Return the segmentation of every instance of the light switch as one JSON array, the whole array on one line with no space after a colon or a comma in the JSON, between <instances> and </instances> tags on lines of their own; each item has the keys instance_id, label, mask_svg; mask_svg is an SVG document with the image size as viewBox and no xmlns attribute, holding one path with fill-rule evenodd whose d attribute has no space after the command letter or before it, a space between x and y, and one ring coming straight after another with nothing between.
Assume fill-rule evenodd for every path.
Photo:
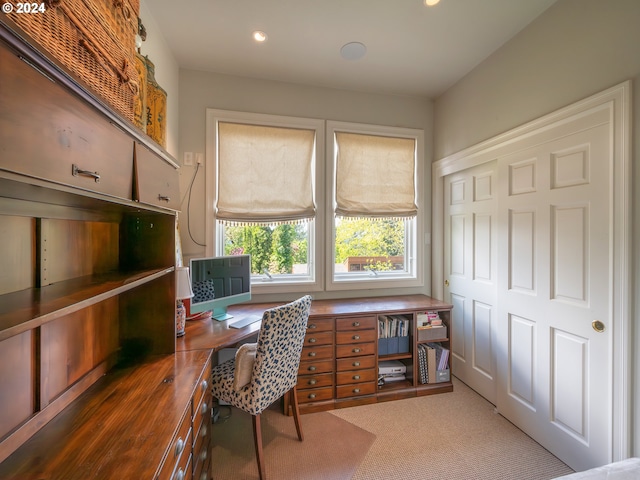
<instances>
[{"instance_id":1,"label":"light switch","mask_svg":"<svg viewBox=\"0 0 640 480\"><path fill-rule=\"evenodd\" d=\"M183 159L183 165L188 166L192 166L193 164L193 152L184 152Z\"/></svg>"}]
</instances>

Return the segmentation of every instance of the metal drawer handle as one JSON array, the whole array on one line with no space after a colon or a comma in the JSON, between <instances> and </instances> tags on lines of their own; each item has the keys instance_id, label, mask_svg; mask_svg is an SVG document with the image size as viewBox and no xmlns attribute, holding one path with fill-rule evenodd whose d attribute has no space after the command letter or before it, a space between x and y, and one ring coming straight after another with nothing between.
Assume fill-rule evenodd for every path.
<instances>
[{"instance_id":1,"label":"metal drawer handle","mask_svg":"<svg viewBox=\"0 0 640 480\"><path fill-rule=\"evenodd\" d=\"M203 415L207 413L208 407L207 403L205 402L204 401L201 408L201 412Z\"/></svg>"},{"instance_id":2,"label":"metal drawer handle","mask_svg":"<svg viewBox=\"0 0 640 480\"><path fill-rule=\"evenodd\" d=\"M313 379L308 382L310 386L311 385L315 385L317 382L317 380Z\"/></svg>"},{"instance_id":3,"label":"metal drawer handle","mask_svg":"<svg viewBox=\"0 0 640 480\"><path fill-rule=\"evenodd\" d=\"M353 362L352 366L353 365L354 366L360 366L360 362L359 361Z\"/></svg>"},{"instance_id":4,"label":"metal drawer handle","mask_svg":"<svg viewBox=\"0 0 640 480\"><path fill-rule=\"evenodd\" d=\"M354 375L353 378L354 380L358 380L360 379L360 375Z\"/></svg>"},{"instance_id":5,"label":"metal drawer handle","mask_svg":"<svg viewBox=\"0 0 640 480\"><path fill-rule=\"evenodd\" d=\"M360 393L360 389L358 388L354 389L353 388L353 393Z\"/></svg>"},{"instance_id":6,"label":"metal drawer handle","mask_svg":"<svg viewBox=\"0 0 640 480\"><path fill-rule=\"evenodd\" d=\"M309 352L308 356L313 357L317 356L316 355L316 352Z\"/></svg>"},{"instance_id":7,"label":"metal drawer handle","mask_svg":"<svg viewBox=\"0 0 640 480\"><path fill-rule=\"evenodd\" d=\"M317 327L317 325L315 324L310 324L309 326L308 324L308 329L316 329Z\"/></svg>"},{"instance_id":8,"label":"metal drawer handle","mask_svg":"<svg viewBox=\"0 0 640 480\"><path fill-rule=\"evenodd\" d=\"M207 449L203 449L200 454L200 458L202 461L206 460L206 459L208 455Z\"/></svg>"},{"instance_id":9,"label":"metal drawer handle","mask_svg":"<svg viewBox=\"0 0 640 480\"><path fill-rule=\"evenodd\" d=\"M208 383L207 380L203 380L201 384L201 387L202 391L206 391L208 387Z\"/></svg>"},{"instance_id":10,"label":"metal drawer handle","mask_svg":"<svg viewBox=\"0 0 640 480\"><path fill-rule=\"evenodd\" d=\"M310 338L309 341L309 343L316 343L317 341L317 339L315 338Z\"/></svg>"},{"instance_id":11,"label":"metal drawer handle","mask_svg":"<svg viewBox=\"0 0 640 480\"><path fill-rule=\"evenodd\" d=\"M184 440L180 437L178 439L176 443L175 452L174 454L176 457L180 455L184 449L185 445L185 444Z\"/></svg>"},{"instance_id":12,"label":"metal drawer handle","mask_svg":"<svg viewBox=\"0 0 640 480\"><path fill-rule=\"evenodd\" d=\"M77 165L73 164L72 167L72 174L73 176L77 176L81 175L88 176L94 178L95 182L99 183L100 179L100 175L98 172L94 172L86 170L80 169Z\"/></svg>"},{"instance_id":13,"label":"metal drawer handle","mask_svg":"<svg viewBox=\"0 0 640 480\"><path fill-rule=\"evenodd\" d=\"M208 432L207 427L208 426L204 425L203 426L200 433L201 437L204 438L206 437Z\"/></svg>"},{"instance_id":14,"label":"metal drawer handle","mask_svg":"<svg viewBox=\"0 0 640 480\"><path fill-rule=\"evenodd\" d=\"M168 202L170 201L170 197L159 194L158 195L158 200Z\"/></svg>"},{"instance_id":15,"label":"metal drawer handle","mask_svg":"<svg viewBox=\"0 0 640 480\"><path fill-rule=\"evenodd\" d=\"M314 399L316 398L316 394L311 394L309 395L308 396L309 399Z\"/></svg>"},{"instance_id":16,"label":"metal drawer handle","mask_svg":"<svg viewBox=\"0 0 640 480\"><path fill-rule=\"evenodd\" d=\"M351 338L354 340L359 340L360 338L360 336L359 335L355 335Z\"/></svg>"},{"instance_id":17,"label":"metal drawer handle","mask_svg":"<svg viewBox=\"0 0 640 480\"><path fill-rule=\"evenodd\" d=\"M358 327L360 326L360 322L356 322L358 321L354 322L353 322L352 326L354 327Z\"/></svg>"},{"instance_id":18,"label":"metal drawer handle","mask_svg":"<svg viewBox=\"0 0 640 480\"><path fill-rule=\"evenodd\" d=\"M307 369L310 371L315 371L316 369L316 367L315 366L311 366Z\"/></svg>"},{"instance_id":19,"label":"metal drawer handle","mask_svg":"<svg viewBox=\"0 0 640 480\"><path fill-rule=\"evenodd\" d=\"M362 350L359 348L354 348L352 351L355 353L358 353Z\"/></svg>"},{"instance_id":20,"label":"metal drawer handle","mask_svg":"<svg viewBox=\"0 0 640 480\"><path fill-rule=\"evenodd\" d=\"M184 480L185 476L184 472L182 468L178 468L180 469L176 472L175 479L176 480Z\"/></svg>"}]
</instances>

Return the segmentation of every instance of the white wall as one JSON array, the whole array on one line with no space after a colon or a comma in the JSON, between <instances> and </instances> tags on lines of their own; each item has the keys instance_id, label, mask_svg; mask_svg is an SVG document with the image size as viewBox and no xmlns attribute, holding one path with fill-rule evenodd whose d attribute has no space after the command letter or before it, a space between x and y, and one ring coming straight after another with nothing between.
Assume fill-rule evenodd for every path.
<instances>
[{"instance_id":1,"label":"white wall","mask_svg":"<svg viewBox=\"0 0 640 480\"><path fill-rule=\"evenodd\" d=\"M634 92L633 105L634 131L632 140L634 177L633 192L640 192L640 90L640 0L559 0L556 4L434 102L434 158L440 159L628 79L632 80ZM634 445L633 454L640 457L640 354L636 354L633 373L635 393ZM636 245L640 229L640 195L635 193L633 202L633 237ZM633 267L634 297L640 299L640 255L636 255ZM635 351L640 353L640 330L637 309L634 305L632 322L635 329Z\"/></svg>"},{"instance_id":2,"label":"white wall","mask_svg":"<svg viewBox=\"0 0 640 480\"><path fill-rule=\"evenodd\" d=\"M205 153L205 116L207 108L303 117L423 129L425 133L425 158L428 165L432 160L432 101L419 98L370 94L260 80L188 70L180 70L180 109L179 122L180 150L178 158L182 166L184 152ZM183 200L180 227L184 257L203 255L206 247L196 244L205 242L204 220L205 208L204 168L200 168L194 181L190 203L188 197ZM193 178L195 167L181 166L181 193L185 195ZM423 208L427 215L425 223L429 232L431 206L429 194ZM425 185L431 185L430 168L425 168ZM424 293L428 291L430 284L425 287L409 293ZM376 292L360 291L357 295L376 294ZM430 262L427 258L427 273L430 269Z\"/></svg>"},{"instance_id":3,"label":"white wall","mask_svg":"<svg viewBox=\"0 0 640 480\"><path fill-rule=\"evenodd\" d=\"M147 31L147 37L140 50L141 54L147 56L155 65L155 78L158 83L167 93L167 142L166 149L172 156L177 157L179 142L178 138L179 84L179 67L154 19L143 0L140 6L140 17Z\"/></svg>"}]
</instances>

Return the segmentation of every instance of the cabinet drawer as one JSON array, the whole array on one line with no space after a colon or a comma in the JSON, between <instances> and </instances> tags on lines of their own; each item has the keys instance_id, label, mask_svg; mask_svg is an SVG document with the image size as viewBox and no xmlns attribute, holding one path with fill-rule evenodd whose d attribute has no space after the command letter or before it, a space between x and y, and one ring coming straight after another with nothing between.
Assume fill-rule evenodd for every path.
<instances>
[{"instance_id":1,"label":"cabinet drawer","mask_svg":"<svg viewBox=\"0 0 640 480\"><path fill-rule=\"evenodd\" d=\"M377 331L372 329L367 330L360 330L352 331L336 332L336 345L351 344L373 342L377 339Z\"/></svg>"},{"instance_id":2,"label":"cabinet drawer","mask_svg":"<svg viewBox=\"0 0 640 480\"><path fill-rule=\"evenodd\" d=\"M346 345L338 345L336 348L336 358L342 358L354 356L372 355L375 354L375 343L362 343L364 344Z\"/></svg>"},{"instance_id":3,"label":"cabinet drawer","mask_svg":"<svg viewBox=\"0 0 640 480\"><path fill-rule=\"evenodd\" d=\"M303 390L298 392L298 401L300 404L314 402L329 400L333 399L333 387L325 387L321 388Z\"/></svg>"},{"instance_id":4,"label":"cabinet drawer","mask_svg":"<svg viewBox=\"0 0 640 480\"><path fill-rule=\"evenodd\" d=\"M344 317L336 319L336 330L339 331L349 330L370 329L376 329L377 325L377 321L376 317Z\"/></svg>"},{"instance_id":5,"label":"cabinet drawer","mask_svg":"<svg viewBox=\"0 0 640 480\"><path fill-rule=\"evenodd\" d=\"M326 374L308 375L299 375L298 378L297 385L298 391L309 388L316 388L329 386L333 386L333 373L324 373Z\"/></svg>"},{"instance_id":6,"label":"cabinet drawer","mask_svg":"<svg viewBox=\"0 0 640 480\"><path fill-rule=\"evenodd\" d=\"M203 427L205 428L211 424L211 415L212 395L209 390L209 393L201 397L200 403L194 408L193 417L194 417L193 424L193 429L196 436ZM198 440L194 435L194 443Z\"/></svg>"},{"instance_id":7,"label":"cabinet drawer","mask_svg":"<svg viewBox=\"0 0 640 480\"><path fill-rule=\"evenodd\" d=\"M376 364L376 360L375 355L367 355L369 356L356 357L344 358L336 360L337 372L361 369L374 368Z\"/></svg>"},{"instance_id":8,"label":"cabinet drawer","mask_svg":"<svg viewBox=\"0 0 640 480\"><path fill-rule=\"evenodd\" d=\"M341 372L336 375L336 383L338 386L343 385L355 383L369 382L373 382L377 380L377 373L375 368L372 369L360 370Z\"/></svg>"},{"instance_id":9,"label":"cabinet drawer","mask_svg":"<svg viewBox=\"0 0 640 480\"><path fill-rule=\"evenodd\" d=\"M180 209L179 186L179 177L177 169L171 165L141 144L136 141L135 147L136 183L134 190L134 199L142 203L164 207L176 210Z\"/></svg>"},{"instance_id":10,"label":"cabinet drawer","mask_svg":"<svg viewBox=\"0 0 640 480\"><path fill-rule=\"evenodd\" d=\"M299 368L298 375L311 374L326 373L333 372L333 359L328 359L330 360L325 360L309 362L301 362Z\"/></svg>"},{"instance_id":11,"label":"cabinet drawer","mask_svg":"<svg viewBox=\"0 0 640 480\"><path fill-rule=\"evenodd\" d=\"M2 153L0 157L0 168L69 186L130 200L133 181L133 139L59 85L49 80L3 47L0 51L0 74L3 84L0 94L0 142ZM86 173L77 172L74 176L73 166Z\"/></svg>"},{"instance_id":12,"label":"cabinet drawer","mask_svg":"<svg viewBox=\"0 0 640 480\"><path fill-rule=\"evenodd\" d=\"M333 335L334 335L332 331L318 332L312 331L308 331L305 337L304 344L305 346L324 345L329 345L333 344Z\"/></svg>"},{"instance_id":13,"label":"cabinet drawer","mask_svg":"<svg viewBox=\"0 0 640 480\"><path fill-rule=\"evenodd\" d=\"M168 452L157 480L173 479L172 474L181 466L185 466L191 453L191 405L190 403L181 422L178 432L174 437L169 447Z\"/></svg>"},{"instance_id":14,"label":"cabinet drawer","mask_svg":"<svg viewBox=\"0 0 640 480\"><path fill-rule=\"evenodd\" d=\"M311 317L308 321L307 330L307 335L312 332L333 331L334 320L330 318L322 319L315 319Z\"/></svg>"},{"instance_id":15,"label":"cabinet drawer","mask_svg":"<svg viewBox=\"0 0 640 480\"><path fill-rule=\"evenodd\" d=\"M194 436L194 448L193 452L194 478L200 478L201 473L208 464L210 460L210 446L211 432L212 430L210 422L204 422L201 427Z\"/></svg>"},{"instance_id":16,"label":"cabinet drawer","mask_svg":"<svg viewBox=\"0 0 640 480\"><path fill-rule=\"evenodd\" d=\"M374 394L376 393L376 383L370 382L372 383L355 384L349 385L345 385L336 387L336 398L342 398Z\"/></svg>"},{"instance_id":17,"label":"cabinet drawer","mask_svg":"<svg viewBox=\"0 0 640 480\"><path fill-rule=\"evenodd\" d=\"M309 360L313 360L328 359L333 358L334 349L333 345L321 345L319 346L307 346L303 347L301 357L301 361Z\"/></svg>"}]
</instances>

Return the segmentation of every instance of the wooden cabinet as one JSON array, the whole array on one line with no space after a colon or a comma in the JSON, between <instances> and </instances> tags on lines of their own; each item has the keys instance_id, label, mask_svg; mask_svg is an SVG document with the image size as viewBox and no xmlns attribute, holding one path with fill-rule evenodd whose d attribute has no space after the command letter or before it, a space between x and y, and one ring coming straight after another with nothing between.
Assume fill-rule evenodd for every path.
<instances>
[{"instance_id":1,"label":"wooden cabinet","mask_svg":"<svg viewBox=\"0 0 640 480\"><path fill-rule=\"evenodd\" d=\"M94 99L36 48L23 42L0 19L0 243L0 359L0 478L190 478L196 473L210 479L210 350L176 353L175 310L175 241L178 169L169 155L148 144L131 126ZM171 193L172 203L154 197Z\"/></svg>"},{"instance_id":2,"label":"wooden cabinet","mask_svg":"<svg viewBox=\"0 0 640 480\"><path fill-rule=\"evenodd\" d=\"M423 384L419 374L418 345L428 342L418 339L417 316L428 311L437 312L447 328L447 337L428 340L438 342L445 348L451 349L451 305L423 295L403 296L332 300L316 300L312 302L309 324L302 353L298 379L298 393L301 412L305 413L451 391L453 386L450 380ZM407 321L406 350L383 354L378 347L378 319L384 316L394 316ZM379 384L379 363L388 360L402 362L406 369L405 380ZM287 399L285 399L285 411L291 413Z\"/></svg>"}]
</instances>

